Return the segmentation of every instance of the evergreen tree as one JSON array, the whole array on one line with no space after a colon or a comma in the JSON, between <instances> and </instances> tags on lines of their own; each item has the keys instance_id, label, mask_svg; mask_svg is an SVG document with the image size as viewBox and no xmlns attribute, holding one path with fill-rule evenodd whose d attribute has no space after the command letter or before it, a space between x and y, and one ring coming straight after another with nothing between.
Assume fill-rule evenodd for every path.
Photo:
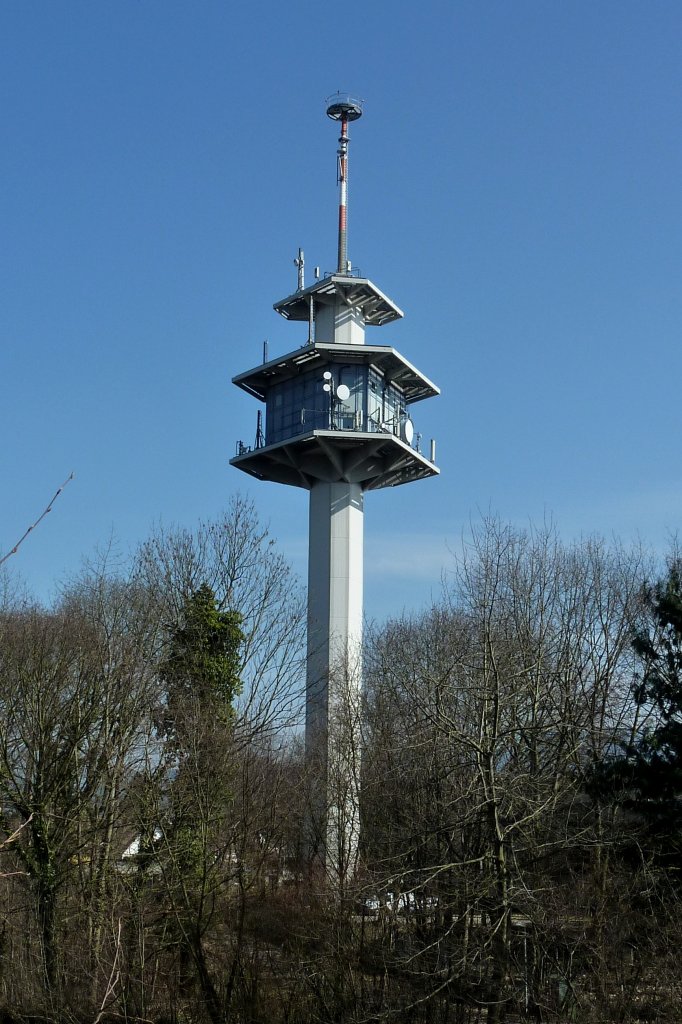
<instances>
[{"instance_id":1,"label":"evergreen tree","mask_svg":"<svg viewBox=\"0 0 682 1024\"><path fill-rule=\"evenodd\" d=\"M219 611L213 590L205 583L186 599L180 624L172 631L168 653L160 672L166 691L166 707L162 728L167 744L167 764L171 769L166 797L166 822L161 854L163 865L163 897L168 903L176 945L179 987L187 997L202 1001L213 1024L223 1020L220 994L210 971L204 937L215 917L230 855L230 824L234 769L233 742L234 700L240 691L241 616L235 611Z\"/></svg>"},{"instance_id":2,"label":"evergreen tree","mask_svg":"<svg viewBox=\"0 0 682 1024\"><path fill-rule=\"evenodd\" d=\"M634 688L634 697L639 707L650 710L653 722L633 745L628 757L633 767L633 803L655 832L679 849L679 841L682 830L682 561L671 563L667 577L648 590L645 595L650 614L650 628L638 631L632 643L642 663L642 673Z\"/></svg>"},{"instance_id":3,"label":"evergreen tree","mask_svg":"<svg viewBox=\"0 0 682 1024\"><path fill-rule=\"evenodd\" d=\"M192 734L190 748L195 751L197 724L228 727L234 719L233 701L240 691L240 649L243 638L240 613L233 611L219 611L214 593L205 583L186 599L180 624L172 631L168 654L161 667L161 676L166 688L166 711L163 730L169 743L180 756L188 753L188 726ZM204 722L198 724L197 713Z\"/></svg>"},{"instance_id":4,"label":"evergreen tree","mask_svg":"<svg viewBox=\"0 0 682 1024\"><path fill-rule=\"evenodd\" d=\"M682 560L671 561L666 577L643 591L646 613L644 625L636 631L632 643L642 668L633 681L632 693L642 725L619 756L601 765L596 774L592 788L594 795L612 800L636 814L644 824L643 850L673 873L679 871L682 852Z\"/></svg>"}]
</instances>

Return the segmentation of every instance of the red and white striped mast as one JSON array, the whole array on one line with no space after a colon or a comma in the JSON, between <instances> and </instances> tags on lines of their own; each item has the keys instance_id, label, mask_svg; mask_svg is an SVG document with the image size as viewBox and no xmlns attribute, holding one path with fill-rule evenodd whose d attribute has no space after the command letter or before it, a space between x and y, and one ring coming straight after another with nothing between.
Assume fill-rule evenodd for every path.
<instances>
[{"instance_id":1,"label":"red and white striped mast","mask_svg":"<svg viewBox=\"0 0 682 1024\"><path fill-rule=\"evenodd\" d=\"M347 205L348 173L348 123L359 119L362 115L362 102L348 94L337 93L327 99L327 116L341 124L341 132L339 140L337 171L337 182L339 186L338 260L337 273L342 274L347 274L349 270L347 254Z\"/></svg>"}]
</instances>

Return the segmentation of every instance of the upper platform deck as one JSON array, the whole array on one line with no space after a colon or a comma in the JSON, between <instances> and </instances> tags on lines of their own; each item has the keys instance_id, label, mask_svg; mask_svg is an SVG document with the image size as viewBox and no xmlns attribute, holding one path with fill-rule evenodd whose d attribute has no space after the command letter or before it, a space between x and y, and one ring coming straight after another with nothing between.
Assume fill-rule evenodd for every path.
<instances>
[{"instance_id":1,"label":"upper platform deck","mask_svg":"<svg viewBox=\"0 0 682 1024\"><path fill-rule=\"evenodd\" d=\"M332 274L306 288L301 290L274 304L274 309L287 320L308 321L310 316L310 302L312 297L315 303L331 304L340 299L349 306L360 309L366 326L379 326L402 318L404 314L400 308L396 305L368 279L350 275Z\"/></svg>"}]
</instances>

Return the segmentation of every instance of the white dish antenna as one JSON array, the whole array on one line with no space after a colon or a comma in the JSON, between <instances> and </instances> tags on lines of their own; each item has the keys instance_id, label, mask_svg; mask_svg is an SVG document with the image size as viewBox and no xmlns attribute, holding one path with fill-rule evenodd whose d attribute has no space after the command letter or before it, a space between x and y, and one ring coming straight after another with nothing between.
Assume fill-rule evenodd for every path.
<instances>
[{"instance_id":1,"label":"white dish antenna","mask_svg":"<svg viewBox=\"0 0 682 1024\"><path fill-rule=\"evenodd\" d=\"M414 437L414 426L412 420L408 417L403 421L402 428L402 433L404 441L409 445L411 445Z\"/></svg>"},{"instance_id":2,"label":"white dish antenna","mask_svg":"<svg viewBox=\"0 0 682 1024\"><path fill-rule=\"evenodd\" d=\"M350 395L350 390L348 386L344 384L340 384L337 388L336 393L338 399L345 402L349 399Z\"/></svg>"}]
</instances>

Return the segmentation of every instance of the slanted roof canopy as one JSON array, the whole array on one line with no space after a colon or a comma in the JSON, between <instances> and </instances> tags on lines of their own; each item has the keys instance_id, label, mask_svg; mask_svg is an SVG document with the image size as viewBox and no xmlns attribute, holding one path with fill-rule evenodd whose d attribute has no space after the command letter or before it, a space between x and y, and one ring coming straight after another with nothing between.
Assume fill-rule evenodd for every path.
<instances>
[{"instance_id":1,"label":"slanted roof canopy","mask_svg":"<svg viewBox=\"0 0 682 1024\"><path fill-rule=\"evenodd\" d=\"M264 402L268 391L273 385L292 378L317 366L322 371L326 366L336 364L357 364L370 365L380 372L385 379L401 389L408 404L440 394L439 388L420 372L391 346L355 345L344 346L333 343L313 343L234 377L233 383Z\"/></svg>"}]
</instances>

